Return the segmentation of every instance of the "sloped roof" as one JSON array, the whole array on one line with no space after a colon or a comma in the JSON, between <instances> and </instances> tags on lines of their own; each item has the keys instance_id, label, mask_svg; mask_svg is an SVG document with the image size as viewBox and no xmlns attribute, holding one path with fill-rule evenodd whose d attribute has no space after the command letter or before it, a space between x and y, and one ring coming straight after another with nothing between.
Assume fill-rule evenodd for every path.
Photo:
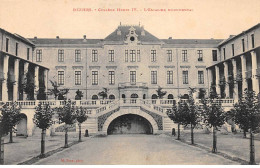
<instances>
[{"instance_id":1,"label":"sloped roof","mask_svg":"<svg viewBox=\"0 0 260 168\"><path fill-rule=\"evenodd\" d=\"M161 40L167 44L214 44L218 45L219 43L223 41L223 39L163 39Z\"/></svg>"},{"instance_id":2,"label":"sloped roof","mask_svg":"<svg viewBox=\"0 0 260 168\"><path fill-rule=\"evenodd\" d=\"M103 40L101 39L84 39L86 40L82 39L71 39L55 38L29 38L29 40L30 40L35 44L97 44Z\"/></svg>"},{"instance_id":3,"label":"sloped roof","mask_svg":"<svg viewBox=\"0 0 260 168\"><path fill-rule=\"evenodd\" d=\"M104 41L125 41L126 37L129 33L129 29L132 27L135 29L135 32L138 36L138 40L142 42L160 42L162 41L150 33L148 31L144 30L144 28L140 26L128 26L120 25L118 28L105 38ZM122 32L121 33L119 36L117 33L118 30ZM141 35L141 32L144 31L144 35Z\"/></svg>"}]
</instances>

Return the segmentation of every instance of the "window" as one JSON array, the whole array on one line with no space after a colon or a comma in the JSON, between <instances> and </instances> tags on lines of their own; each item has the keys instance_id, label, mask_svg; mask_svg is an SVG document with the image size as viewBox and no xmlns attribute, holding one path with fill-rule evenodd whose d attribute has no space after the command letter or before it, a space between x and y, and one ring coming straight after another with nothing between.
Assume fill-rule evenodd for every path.
<instances>
[{"instance_id":1,"label":"window","mask_svg":"<svg viewBox=\"0 0 260 168\"><path fill-rule=\"evenodd\" d=\"M92 71L92 85L98 85L98 71Z\"/></svg>"},{"instance_id":2,"label":"window","mask_svg":"<svg viewBox=\"0 0 260 168\"><path fill-rule=\"evenodd\" d=\"M252 48L254 48L255 47L254 42L254 34L252 34L251 37Z\"/></svg>"},{"instance_id":3,"label":"window","mask_svg":"<svg viewBox=\"0 0 260 168\"><path fill-rule=\"evenodd\" d=\"M9 40L10 39L6 38L6 52L10 51L9 50Z\"/></svg>"},{"instance_id":4,"label":"window","mask_svg":"<svg viewBox=\"0 0 260 168\"><path fill-rule=\"evenodd\" d=\"M114 50L109 50L109 62L114 62Z\"/></svg>"},{"instance_id":5,"label":"window","mask_svg":"<svg viewBox=\"0 0 260 168\"><path fill-rule=\"evenodd\" d=\"M137 50L137 61L140 62L140 50Z\"/></svg>"},{"instance_id":6,"label":"window","mask_svg":"<svg viewBox=\"0 0 260 168\"><path fill-rule=\"evenodd\" d=\"M225 52L225 48L223 48L223 59L225 60L226 55Z\"/></svg>"},{"instance_id":7,"label":"window","mask_svg":"<svg viewBox=\"0 0 260 168\"><path fill-rule=\"evenodd\" d=\"M109 71L109 85L114 85L115 83L115 71Z\"/></svg>"},{"instance_id":8,"label":"window","mask_svg":"<svg viewBox=\"0 0 260 168\"><path fill-rule=\"evenodd\" d=\"M217 50L212 50L212 55L213 61L217 61Z\"/></svg>"},{"instance_id":9,"label":"window","mask_svg":"<svg viewBox=\"0 0 260 168\"><path fill-rule=\"evenodd\" d=\"M172 62L172 50L167 50L167 62Z\"/></svg>"},{"instance_id":10,"label":"window","mask_svg":"<svg viewBox=\"0 0 260 168\"><path fill-rule=\"evenodd\" d=\"M36 52L36 62L42 62L42 50L41 49L37 49Z\"/></svg>"},{"instance_id":11,"label":"window","mask_svg":"<svg viewBox=\"0 0 260 168\"><path fill-rule=\"evenodd\" d=\"M245 46L244 39L242 39L242 49L243 53L245 50Z\"/></svg>"},{"instance_id":12,"label":"window","mask_svg":"<svg viewBox=\"0 0 260 168\"><path fill-rule=\"evenodd\" d=\"M130 71L130 82L131 84L135 84L136 82L136 71Z\"/></svg>"},{"instance_id":13,"label":"window","mask_svg":"<svg viewBox=\"0 0 260 168\"><path fill-rule=\"evenodd\" d=\"M156 50L151 50L151 62L156 62Z\"/></svg>"},{"instance_id":14,"label":"window","mask_svg":"<svg viewBox=\"0 0 260 168\"><path fill-rule=\"evenodd\" d=\"M58 85L64 85L64 71L58 71Z\"/></svg>"},{"instance_id":15,"label":"window","mask_svg":"<svg viewBox=\"0 0 260 168\"><path fill-rule=\"evenodd\" d=\"M18 56L19 43L16 43L16 46L15 55Z\"/></svg>"},{"instance_id":16,"label":"window","mask_svg":"<svg viewBox=\"0 0 260 168\"><path fill-rule=\"evenodd\" d=\"M125 50L125 62L128 62L128 50Z\"/></svg>"},{"instance_id":17,"label":"window","mask_svg":"<svg viewBox=\"0 0 260 168\"><path fill-rule=\"evenodd\" d=\"M81 62L81 50L75 50L75 62Z\"/></svg>"},{"instance_id":18,"label":"window","mask_svg":"<svg viewBox=\"0 0 260 168\"><path fill-rule=\"evenodd\" d=\"M136 62L136 51L134 50L130 50L130 62Z\"/></svg>"},{"instance_id":19,"label":"window","mask_svg":"<svg viewBox=\"0 0 260 168\"><path fill-rule=\"evenodd\" d=\"M97 62L98 60L98 51L96 50L92 50L92 62Z\"/></svg>"},{"instance_id":20,"label":"window","mask_svg":"<svg viewBox=\"0 0 260 168\"><path fill-rule=\"evenodd\" d=\"M75 71L75 85L81 85L81 71Z\"/></svg>"},{"instance_id":21,"label":"window","mask_svg":"<svg viewBox=\"0 0 260 168\"><path fill-rule=\"evenodd\" d=\"M232 44L232 56L234 56L234 44Z\"/></svg>"},{"instance_id":22,"label":"window","mask_svg":"<svg viewBox=\"0 0 260 168\"><path fill-rule=\"evenodd\" d=\"M187 54L187 50L182 50L182 60L183 62L187 62L188 61Z\"/></svg>"},{"instance_id":23,"label":"window","mask_svg":"<svg viewBox=\"0 0 260 168\"><path fill-rule=\"evenodd\" d=\"M30 58L30 48L27 48L27 60L31 59Z\"/></svg>"},{"instance_id":24,"label":"window","mask_svg":"<svg viewBox=\"0 0 260 168\"><path fill-rule=\"evenodd\" d=\"M64 50L60 49L58 51L58 62L64 62Z\"/></svg>"},{"instance_id":25,"label":"window","mask_svg":"<svg viewBox=\"0 0 260 168\"><path fill-rule=\"evenodd\" d=\"M198 57L198 61L203 61L203 55L202 50L197 50Z\"/></svg>"},{"instance_id":26,"label":"window","mask_svg":"<svg viewBox=\"0 0 260 168\"><path fill-rule=\"evenodd\" d=\"M157 71L151 71L151 84L157 84Z\"/></svg>"},{"instance_id":27,"label":"window","mask_svg":"<svg viewBox=\"0 0 260 168\"><path fill-rule=\"evenodd\" d=\"M204 72L202 71L198 71L198 84L204 84Z\"/></svg>"},{"instance_id":28,"label":"window","mask_svg":"<svg viewBox=\"0 0 260 168\"><path fill-rule=\"evenodd\" d=\"M183 84L188 84L188 71L183 71Z\"/></svg>"},{"instance_id":29,"label":"window","mask_svg":"<svg viewBox=\"0 0 260 168\"><path fill-rule=\"evenodd\" d=\"M167 71L167 84L173 84L173 71Z\"/></svg>"}]
</instances>

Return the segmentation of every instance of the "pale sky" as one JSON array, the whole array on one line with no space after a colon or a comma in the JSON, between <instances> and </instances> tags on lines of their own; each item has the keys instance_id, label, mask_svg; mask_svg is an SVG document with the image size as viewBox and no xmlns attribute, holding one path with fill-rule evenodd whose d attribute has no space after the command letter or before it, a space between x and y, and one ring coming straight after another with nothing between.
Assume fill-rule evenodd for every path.
<instances>
[{"instance_id":1,"label":"pale sky","mask_svg":"<svg viewBox=\"0 0 260 168\"><path fill-rule=\"evenodd\" d=\"M89 38L104 38L117 28L120 22L123 24L133 24L137 25L141 23L145 29L157 37L162 39L170 37L187 39L190 38L226 38L231 34L237 34L255 25L260 22L260 0L168 0L21 0L0 0L0 27L12 33L17 33L25 37L54 38L59 35L62 38L82 38L84 34ZM127 9L136 8L140 11L120 12L97 12L98 8L107 9L113 9L122 8ZM189 9L193 11L154 12L144 11L144 9ZM73 12L73 8L91 8L92 12Z\"/></svg>"}]
</instances>

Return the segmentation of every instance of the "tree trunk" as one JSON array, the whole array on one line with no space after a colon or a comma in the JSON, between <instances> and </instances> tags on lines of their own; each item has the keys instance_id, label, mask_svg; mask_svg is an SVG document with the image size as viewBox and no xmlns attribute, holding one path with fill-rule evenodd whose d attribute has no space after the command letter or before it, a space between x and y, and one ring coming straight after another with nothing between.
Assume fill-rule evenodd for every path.
<instances>
[{"instance_id":1,"label":"tree trunk","mask_svg":"<svg viewBox=\"0 0 260 168\"><path fill-rule=\"evenodd\" d=\"M217 151L217 142L216 129L217 128L213 127L213 144L212 153L216 153Z\"/></svg>"},{"instance_id":2,"label":"tree trunk","mask_svg":"<svg viewBox=\"0 0 260 168\"><path fill-rule=\"evenodd\" d=\"M247 130L243 129L243 138L244 138L248 137L246 135L246 131Z\"/></svg>"},{"instance_id":3,"label":"tree trunk","mask_svg":"<svg viewBox=\"0 0 260 168\"><path fill-rule=\"evenodd\" d=\"M68 131L67 124L65 124L65 144L64 148L68 148Z\"/></svg>"},{"instance_id":4,"label":"tree trunk","mask_svg":"<svg viewBox=\"0 0 260 168\"><path fill-rule=\"evenodd\" d=\"M191 123L191 125L191 144L194 144L194 140L193 127Z\"/></svg>"},{"instance_id":5,"label":"tree trunk","mask_svg":"<svg viewBox=\"0 0 260 168\"><path fill-rule=\"evenodd\" d=\"M9 143L13 143L13 138L12 129L10 132L10 136Z\"/></svg>"},{"instance_id":6,"label":"tree trunk","mask_svg":"<svg viewBox=\"0 0 260 168\"><path fill-rule=\"evenodd\" d=\"M0 136L0 165L4 165L4 137Z\"/></svg>"},{"instance_id":7,"label":"tree trunk","mask_svg":"<svg viewBox=\"0 0 260 168\"><path fill-rule=\"evenodd\" d=\"M180 140L180 124L178 122L178 131L177 140Z\"/></svg>"},{"instance_id":8,"label":"tree trunk","mask_svg":"<svg viewBox=\"0 0 260 168\"><path fill-rule=\"evenodd\" d=\"M254 140L254 136L252 130L250 130L250 160L249 164L252 165L256 165L255 158L255 153Z\"/></svg>"},{"instance_id":9,"label":"tree trunk","mask_svg":"<svg viewBox=\"0 0 260 168\"><path fill-rule=\"evenodd\" d=\"M77 141L82 142L81 137L81 123L79 123L79 140Z\"/></svg>"},{"instance_id":10,"label":"tree trunk","mask_svg":"<svg viewBox=\"0 0 260 168\"><path fill-rule=\"evenodd\" d=\"M44 129L42 129L41 138L41 152L40 157L43 157L41 158L45 157L45 140L46 130Z\"/></svg>"}]
</instances>

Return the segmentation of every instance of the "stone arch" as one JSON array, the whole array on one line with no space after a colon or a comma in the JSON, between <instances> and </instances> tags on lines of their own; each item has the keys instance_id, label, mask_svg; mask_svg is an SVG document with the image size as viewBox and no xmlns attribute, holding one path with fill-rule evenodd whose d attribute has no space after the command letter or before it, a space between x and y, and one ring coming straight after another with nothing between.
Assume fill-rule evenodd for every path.
<instances>
[{"instance_id":1,"label":"stone arch","mask_svg":"<svg viewBox=\"0 0 260 168\"><path fill-rule=\"evenodd\" d=\"M102 128L102 133L107 134L108 128L111 122L115 119L123 115L129 114L133 114L138 115L146 119L147 120L148 120L152 127L153 133L153 134L157 134L159 129L158 126L156 122L153 118L153 117L148 114L143 112L139 110L120 110L120 112L113 113L112 115L108 117L104 123L104 124Z\"/></svg>"}]
</instances>

